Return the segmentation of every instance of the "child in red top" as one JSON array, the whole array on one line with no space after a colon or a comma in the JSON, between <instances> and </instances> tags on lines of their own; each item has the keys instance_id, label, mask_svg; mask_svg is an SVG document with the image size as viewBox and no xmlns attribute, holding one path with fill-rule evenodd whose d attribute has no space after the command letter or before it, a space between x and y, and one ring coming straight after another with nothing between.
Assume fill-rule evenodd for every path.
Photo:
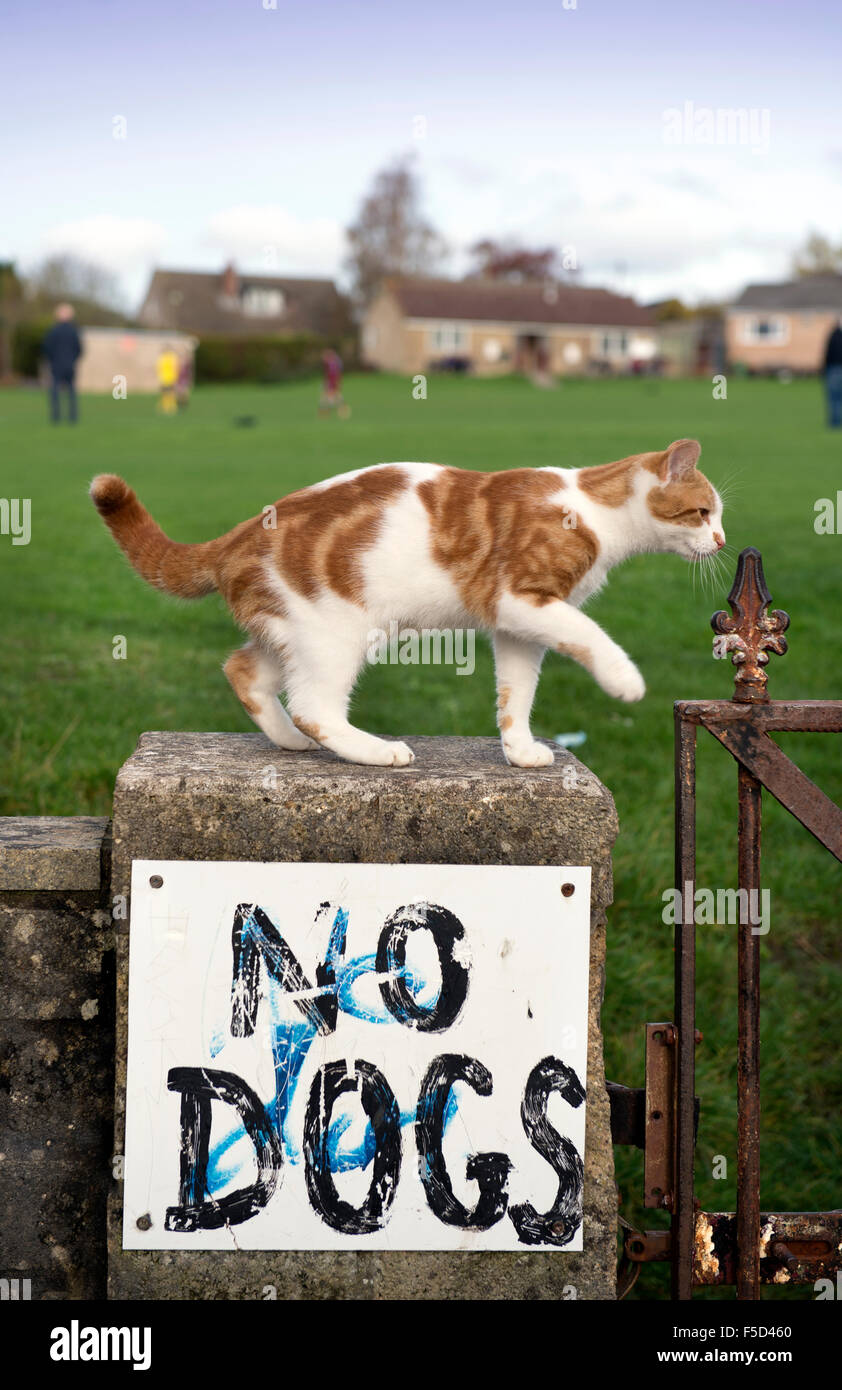
<instances>
[{"instance_id":1,"label":"child in red top","mask_svg":"<svg viewBox=\"0 0 842 1390\"><path fill-rule=\"evenodd\" d=\"M344 419L350 417L350 409L344 401L341 391L343 364L339 355L335 350L328 348L322 353L322 359L324 370L322 392L319 409L319 414L326 414L331 410L335 409L339 417Z\"/></svg>"}]
</instances>

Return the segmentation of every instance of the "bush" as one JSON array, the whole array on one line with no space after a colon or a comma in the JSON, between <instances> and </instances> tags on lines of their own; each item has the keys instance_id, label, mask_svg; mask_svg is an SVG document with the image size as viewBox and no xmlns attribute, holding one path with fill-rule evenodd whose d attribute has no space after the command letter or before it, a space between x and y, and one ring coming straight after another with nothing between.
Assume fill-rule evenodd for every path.
<instances>
[{"instance_id":1,"label":"bush","mask_svg":"<svg viewBox=\"0 0 842 1390\"><path fill-rule=\"evenodd\" d=\"M234 381L245 381L267 383L301 379L317 375L321 370L321 356L325 348L336 344L325 338L302 334L298 335L247 338L222 335L206 335L199 341L195 356L195 378L198 383ZM353 365L356 357L355 343L349 339L337 345L346 367Z\"/></svg>"},{"instance_id":2,"label":"bush","mask_svg":"<svg viewBox=\"0 0 842 1390\"><path fill-rule=\"evenodd\" d=\"M14 373L26 378L37 378L39 374L39 367L42 355L41 344L53 321L52 316L24 321L16 325L12 337L12 369Z\"/></svg>"}]
</instances>

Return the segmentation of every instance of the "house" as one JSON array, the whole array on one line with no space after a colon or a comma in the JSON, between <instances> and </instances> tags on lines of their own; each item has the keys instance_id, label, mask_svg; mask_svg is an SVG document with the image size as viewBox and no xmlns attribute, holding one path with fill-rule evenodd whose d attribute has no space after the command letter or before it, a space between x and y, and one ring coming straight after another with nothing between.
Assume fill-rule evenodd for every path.
<instances>
[{"instance_id":1,"label":"house","mask_svg":"<svg viewBox=\"0 0 842 1390\"><path fill-rule=\"evenodd\" d=\"M741 365L754 373L786 370L794 372L816 372L823 367L825 346L830 332L842 315L842 274L814 274L779 284L758 284L748 286L726 312L726 349L729 363Z\"/></svg>"},{"instance_id":2,"label":"house","mask_svg":"<svg viewBox=\"0 0 842 1390\"><path fill-rule=\"evenodd\" d=\"M362 325L363 358L370 366L412 375L442 366L469 370L483 376L518 372L557 375L580 373L590 370L625 371L652 362L658 350L654 316L630 299L606 291L554 282L514 284L495 280L469 279L458 281L412 277L389 277L365 312Z\"/></svg>"},{"instance_id":3,"label":"house","mask_svg":"<svg viewBox=\"0 0 842 1390\"><path fill-rule=\"evenodd\" d=\"M722 315L717 309L675 312L676 300L667 300L647 305L657 320L658 358L662 374L668 377L712 376L723 371L725 362L724 327Z\"/></svg>"},{"instance_id":4,"label":"house","mask_svg":"<svg viewBox=\"0 0 842 1390\"><path fill-rule=\"evenodd\" d=\"M240 274L231 263L220 273L155 270L137 319L144 328L182 331L198 336L227 335L244 337L309 334L336 339L350 331L349 305L331 280Z\"/></svg>"}]
</instances>

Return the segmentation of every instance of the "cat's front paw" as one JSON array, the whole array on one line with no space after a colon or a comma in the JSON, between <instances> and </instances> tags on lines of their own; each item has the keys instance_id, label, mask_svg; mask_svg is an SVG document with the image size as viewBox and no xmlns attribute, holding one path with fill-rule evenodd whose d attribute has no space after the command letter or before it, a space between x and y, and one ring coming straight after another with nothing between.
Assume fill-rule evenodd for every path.
<instances>
[{"instance_id":1,"label":"cat's front paw","mask_svg":"<svg viewBox=\"0 0 842 1390\"><path fill-rule=\"evenodd\" d=\"M625 657L603 668L599 674L599 683L606 693L624 702L636 702L642 699L646 692L645 681L634 663Z\"/></svg>"},{"instance_id":2,"label":"cat's front paw","mask_svg":"<svg viewBox=\"0 0 842 1390\"><path fill-rule=\"evenodd\" d=\"M528 742L518 743L503 743L504 756L509 764L518 767L531 768L549 766L554 762L554 755L552 750L545 744L533 740Z\"/></svg>"},{"instance_id":3,"label":"cat's front paw","mask_svg":"<svg viewBox=\"0 0 842 1390\"><path fill-rule=\"evenodd\" d=\"M403 742L396 742L387 744L392 753L391 766L404 766L412 763L415 759L415 755L408 745Z\"/></svg>"}]
</instances>

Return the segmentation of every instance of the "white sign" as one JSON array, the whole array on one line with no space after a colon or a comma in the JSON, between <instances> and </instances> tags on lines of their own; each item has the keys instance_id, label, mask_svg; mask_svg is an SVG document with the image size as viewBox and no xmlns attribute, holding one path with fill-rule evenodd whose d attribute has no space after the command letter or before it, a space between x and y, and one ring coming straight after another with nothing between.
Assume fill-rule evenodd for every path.
<instances>
[{"instance_id":1,"label":"white sign","mask_svg":"<svg viewBox=\"0 0 842 1390\"><path fill-rule=\"evenodd\" d=\"M134 861L132 878L127 1101L123 1244L126 1249L453 1250L581 1250L589 968L590 868L228 863Z\"/></svg>"}]
</instances>

